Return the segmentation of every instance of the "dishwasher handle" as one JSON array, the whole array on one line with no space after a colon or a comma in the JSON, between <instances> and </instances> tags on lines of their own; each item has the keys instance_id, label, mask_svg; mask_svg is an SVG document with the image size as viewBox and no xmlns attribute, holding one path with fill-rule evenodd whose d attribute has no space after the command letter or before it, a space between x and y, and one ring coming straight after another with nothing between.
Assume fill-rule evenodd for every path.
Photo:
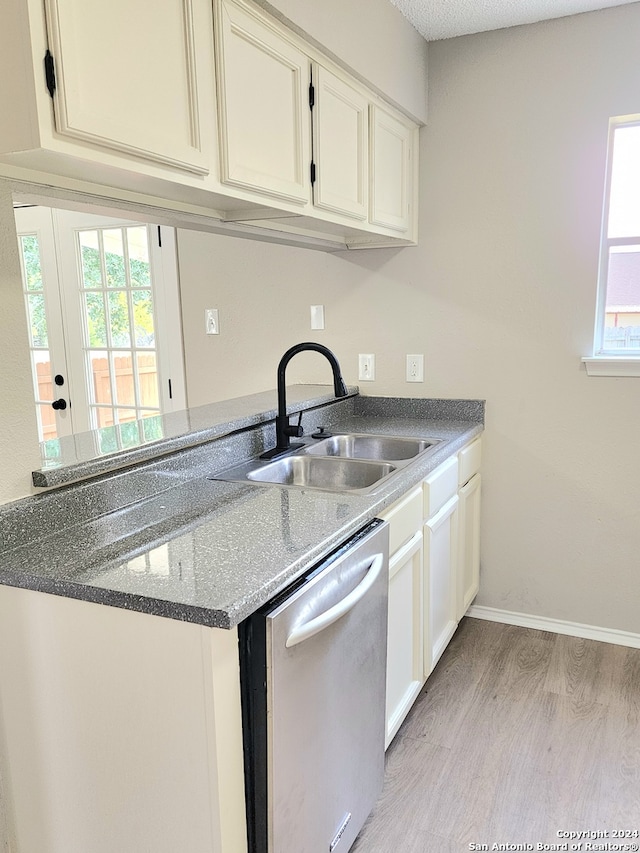
<instances>
[{"instance_id":1,"label":"dishwasher handle","mask_svg":"<svg viewBox=\"0 0 640 853\"><path fill-rule=\"evenodd\" d=\"M289 634L285 644L288 649L314 636L335 622L355 606L367 593L377 579L384 565L384 556L381 552L372 557L370 566L364 579L346 596L338 603L316 617L297 627Z\"/></svg>"}]
</instances>

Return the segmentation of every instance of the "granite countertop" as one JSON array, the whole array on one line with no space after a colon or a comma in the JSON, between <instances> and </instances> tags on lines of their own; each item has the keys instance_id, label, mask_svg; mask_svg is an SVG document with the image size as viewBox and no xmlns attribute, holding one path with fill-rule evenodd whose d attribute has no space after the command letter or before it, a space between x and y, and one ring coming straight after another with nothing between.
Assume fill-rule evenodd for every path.
<instances>
[{"instance_id":1,"label":"granite countertop","mask_svg":"<svg viewBox=\"0 0 640 853\"><path fill-rule=\"evenodd\" d=\"M208 477L273 445L273 424L258 412L248 430L245 416L239 417L237 432L229 419L220 438L174 452L158 447L159 458L0 508L0 583L222 628L231 628L350 536L483 430L484 402L355 397L339 401L320 397L314 389L298 392L297 407L304 412L306 432L326 424L334 431L369 432L445 439L432 452L409 463L372 494L329 493L310 489L226 482Z\"/></svg>"}]
</instances>

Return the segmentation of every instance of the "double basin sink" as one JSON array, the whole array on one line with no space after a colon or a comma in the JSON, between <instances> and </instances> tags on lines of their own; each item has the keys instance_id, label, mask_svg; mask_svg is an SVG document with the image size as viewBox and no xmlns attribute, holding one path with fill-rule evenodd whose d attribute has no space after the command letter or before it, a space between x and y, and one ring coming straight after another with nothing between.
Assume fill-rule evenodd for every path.
<instances>
[{"instance_id":1,"label":"double basin sink","mask_svg":"<svg viewBox=\"0 0 640 853\"><path fill-rule=\"evenodd\" d=\"M212 479L239 481L258 484L271 484L317 489L334 492L371 493L397 471L418 457L435 449L442 439L401 437L372 434L345 433L328 436L313 443L305 443L303 447L268 463L258 458L218 473Z\"/></svg>"}]
</instances>

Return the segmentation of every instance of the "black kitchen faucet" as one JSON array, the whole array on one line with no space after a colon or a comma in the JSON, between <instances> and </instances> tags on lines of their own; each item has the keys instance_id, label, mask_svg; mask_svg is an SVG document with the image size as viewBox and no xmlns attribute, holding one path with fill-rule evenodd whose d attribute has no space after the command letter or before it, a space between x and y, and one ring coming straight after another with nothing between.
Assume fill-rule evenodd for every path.
<instances>
[{"instance_id":1,"label":"black kitchen faucet","mask_svg":"<svg viewBox=\"0 0 640 853\"><path fill-rule=\"evenodd\" d=\"M294 426L290 425L287 413L285 375L287 365L293 356L304 351L313 351L318 352L326 357L332 368L334 383L334 392L336 397L343 397L347 395L347 391L336 356L326 346L313 342L303 342L292 347L285 352L278 365L277 376L278 414L276 418L276 447L260 455L261 459L271 459L303 445L299 443L290 443L290 436L300 437L304 433L300 422Z\"/></svg>"}]
</instances>

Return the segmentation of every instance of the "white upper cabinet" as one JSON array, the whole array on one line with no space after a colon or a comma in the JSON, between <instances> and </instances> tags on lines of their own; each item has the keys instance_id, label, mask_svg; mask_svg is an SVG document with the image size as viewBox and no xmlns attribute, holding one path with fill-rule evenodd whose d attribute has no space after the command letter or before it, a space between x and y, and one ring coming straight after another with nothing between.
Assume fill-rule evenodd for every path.
<instances>
[{"instance_id":1,"label":"white upper cabinet","mask_svg":"<svg viewBox=\"0 0 640 853\"><path fill-rule=\"evenodd\" d=\"M90 193L99 185L101 195L119 198L122 190L185 200L191 187L214 188L217 176L209 173L215 165L215 104L212 9L206 0L34 0L3 0L0 33L0 115L0 174L69 189L69 180L81 180Z\"/></svg>"},{"instance_id":2,"label":"white upper cabinet","mask_svg":"<svg viewBox=\"0 0 640 853\"><path fill-rule=\"evenodd\" d=\"M412 228L414 175L415 167L416 130L415 126L377 105L372 105L370 117L370 172L371 184L370 207L370 220L372 224L403 233L409 232Z\"/></svg>"},{"instance_id":3,"label":"white upper cabinet","mask_svg":"<svg viewBox=\"0 0 640 853\"><path fill-rule=\"evenodd\" d=\"M45 0L48 38L55 69L54 112L56 130L61 134L200 174L208 172L207 158L202 150L195 45L193 0L115 0Z\"/></svg>"},{"instance_id":4,"label":"white upper cabinet","mask_svg":"<svg viewBox=\"0 0 640 853\"><path fill-rule=\"evenodd\" d=\"M332 250L413 244L418 238L413 194L417 173L417 126L317 46L248 0L2 0L0 43L0 175L28 182L166 209L188 219L191 215L228 223L228 230Z\"/></svg>"},{"instance_id":5,"label":"white upper cabinet","mask_svg":"<svg viewBox=\"0 0 640 853\"><path fill-rule=\"evenodd\" d=\"M368 101L362 93L317 63L313 70L313 155L315 170L313 193L314 206L329 211L362 220L367 219L368 113Z\"/></svg>"},{"instance_id":6,"label":"white upper cabinet","mask_svg":"<svg viewBox=\"0 0 640 853\"><path fill-rule=\"evenodd\" d=\"M305 54L281 35L275 27L248 4L224 0L218 4L217 72L221 161L221 182L290 202L304 204L310 201L310 138L308 94L310 62Z\"/></svg>"}]
</instances>

